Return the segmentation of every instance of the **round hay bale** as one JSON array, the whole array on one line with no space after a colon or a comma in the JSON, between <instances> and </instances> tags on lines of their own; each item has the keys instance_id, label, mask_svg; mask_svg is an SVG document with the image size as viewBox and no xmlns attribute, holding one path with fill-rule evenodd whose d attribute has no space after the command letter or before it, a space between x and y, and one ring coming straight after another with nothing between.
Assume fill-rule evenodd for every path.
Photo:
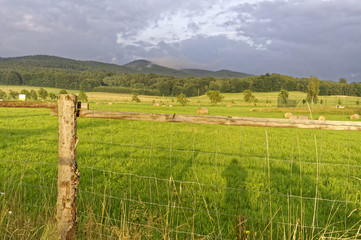
<instances>
[{"instance_id":1,"label":"round hay bale","mask_svg":"<svg viewBox=\"0 0 361 240\"><path fill-rule=\"evenodd\" d=\"M326 119L324 116L320 116L319 115L318 120L323 121L327 120Z\"/></svg>"},{"instance_id":2,"label":"round hay bale","mask_svg":"<svg viewBox=\"0 0 361 240\"><path fill-rule=\"evenodd\" d=\"M358 120L360 118L358 114L354 114L350 116L350 119L353 120Z\"/></svg>"},{"instance_id":3,"label":"round hay bale","mask_svg":"<svg viewBox=\"0 0 361 240\"><path fill-rule=\"evenodd\" d=\"M288 112L284 114L285 119L286 118L290 118L292 115L292 113Z\"/></svg>"},{"instance_id":4,"label":"round hay bale","mask_svg":"<svg viewBox=\"0 0 361 240\"><path fill-rule=\"evenodd\" d=\"M198 114L208 114L208 109L205 107L199 107L197 111Z\"/></svg>"}]
</instances>

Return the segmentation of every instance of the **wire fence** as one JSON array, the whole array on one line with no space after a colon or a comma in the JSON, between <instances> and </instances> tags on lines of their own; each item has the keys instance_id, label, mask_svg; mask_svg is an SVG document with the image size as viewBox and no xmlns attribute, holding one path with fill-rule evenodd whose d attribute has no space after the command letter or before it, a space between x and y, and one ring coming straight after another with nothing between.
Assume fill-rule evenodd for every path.
<instances>
[{"instance_id":1,"label":"wire fence","mask_svg":"<svg viewBox=\"0 0 361 240\"><path fill-rule=\"evenodd\" d=\"M41 109L18 109L0 108L0 217L0 235L2 239L36 239L38 235L33 236L35 229L48 223L48 219L53 216L56 199L57 155L57 120L54 118L49 118L49 111ZM25 228L34 230L28 232Z\"/></svg>"},{"instance_id":2,"label":"wire fence","mask_svg":"<svg viewBox=\"0 0 361 240\"><path fill-rule=\"evenodd\" d=\"M122 212L126 210L127 231L143 229L149 239L165 236L169 238L206 238L233 239L237 236L241 239L278 238L282 236L295 234L304 238L319 234L334 234L339 231L356 234L359 221L358 207L360 203L359 190L360 157L358 153L359 132L346 131L337 132L325 130L281 129L242 126L204 125L197 124L197 116L194 116L194 123L177 123L141 122L132 120L102 119L79 119L79 138L78 156L87 155L90 148L91 153L86 163L80 164L82 174L91 175L92 183L85 183L79 189L86 189L87 202L95 203L101 201L106 204L108 216L102 215L103 204L97 215L105 221L122 223ZM100 181L107 184L96 186ZM82 122L87 126L81 130ZM97 209L93 205L90 209Z\"/></svg>"},{"instance_id":3,"label":"wire fence","mask_svg":"<svg viewBox=\"0 0 361 240\"><path fill-rule=\"evenodd\" d=\"M77 158L80 175L78 199L78 225L77 235L79 239L273 239L288 238L309 239L313 237L359 237L361 192L360 135L358 131L340 131L261 127L212 125L199 124L195 115L193 123L161 122L111 119L77 118ZM8 229L4 236L18 236L15 230L11 234L10 218L18 217L23 225L28 221L35 226L49 223L54 215L56 199L57 164L57 118L48 116L50 112L40 109L0 109L1 133L1 182L3 186L3 212L2 229ZM10 199L6 196L16 196Z\"/></svg>"}]
</instances>

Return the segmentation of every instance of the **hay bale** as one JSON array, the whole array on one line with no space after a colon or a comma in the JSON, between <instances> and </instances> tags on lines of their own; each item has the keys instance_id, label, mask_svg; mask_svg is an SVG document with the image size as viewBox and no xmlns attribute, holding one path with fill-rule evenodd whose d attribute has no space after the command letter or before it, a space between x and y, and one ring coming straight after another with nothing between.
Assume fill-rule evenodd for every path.
<instances>
[{"instance_id":1,"label":"hay bale","mask_svg":"<svg viewBox=\"0 0 361 240\"><path fill-rule=\"evenodd\" d=\"M326 119L324 116L320 116L319 115L318 120L323 121L327 120Z\"/></svg>"},{"instance_id":2,"label":"hay bale","mask_svg":"<svg viewBox=\"0 0 361 240\"><path fill-rule=\"evenodd\" d=\"M308 120L311 118L309 116L297 115L292 115L288 118L291 120Z\"/></svg>"},{"instance_id":3,"label":"hay bale","mask_svg":"<svg viewBox=\"0 0 361 240\"><path fill-rule=\"evenodd\" d=\"M199 107L197 111L198 114L208 114L208 109L205 107Z\"/></svg>"},{"instance_id":4,"label":"hay bale","mask_svg":"<svg viewBox=\"0 0 361 240\"><path fill-rule=\"evenodd\" d=\"M290 118L292 115L292 113L288 112L284 114L285 119L286 118Z\"/></svg>"},{"instance_id":5,"label":"hay bale","mask_svg":"<svg viewBox=\"0 0 361 240\"><path fill-rule=\"evenodd\" d=\"M174 106L170 105L168 106L172 108Z\"/></svg>"},{"instance_id":6,"label":"hay bale","mask_svg":"<svg viewBox=\"0 0 361 240\"><path fill-rule=\"evenodd\" d=\"M350 116L350 119L353 120L358 120L360 118L358 114L354 114Z\"/></svg>"},{"instance_id":7,"label":"hay bale","mask_svg":"<svg viewBox=\"0 0 361 240\"><path fill-rule=\"evenodd\" d=\"M227 105L227 108L230 108L231 106L232 105Z\"/></svg>"}]
</instances>

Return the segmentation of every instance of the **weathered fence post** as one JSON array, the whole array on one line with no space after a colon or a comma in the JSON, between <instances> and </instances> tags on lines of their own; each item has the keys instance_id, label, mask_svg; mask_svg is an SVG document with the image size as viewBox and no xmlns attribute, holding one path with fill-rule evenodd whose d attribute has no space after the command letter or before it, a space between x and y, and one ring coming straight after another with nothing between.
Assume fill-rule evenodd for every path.
<instances>
[{"instance_id":1,"label":"weathered fence post","mask_svg":"<svg viewBox=\"0 0 361 240\"><path fill-rule=\"evenodd\" d=\"M60 94L58 98L58 178L57 187L58 191L57 202L57 222L59 239L75 239L75 230L77 218L77 213L76 200L79 182L79 173L76 160L76 129L77 97L73 95Z\"/></svg>"}]
</instances>

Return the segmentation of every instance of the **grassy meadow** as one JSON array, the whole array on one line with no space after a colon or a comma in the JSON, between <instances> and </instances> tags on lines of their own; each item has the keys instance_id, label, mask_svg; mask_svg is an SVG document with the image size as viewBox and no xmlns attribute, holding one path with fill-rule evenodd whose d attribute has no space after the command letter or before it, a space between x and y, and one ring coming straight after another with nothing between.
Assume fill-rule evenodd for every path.
<instances>
[{"instance_id":1,"label":"grassy meadow","mask_svg":"<svg viewBox=\"0 0 361 240\"><path fill-rule=\"evenodd\" d=\"M78 132L77 159L81 175L78 199L78 239L317 239L334 238L359 239L361 191L360 138L359 132L206 125L78 118L77 124ZM57 117L49 116L49 109L22 109L0 108L0 239L55 239L55 215L57 168ZM277 93L254 93L259 100L257 105L245 103L242 94L224 94L225 100L213 107L206 96L189 98L190 102L187 106L180 106L175 98L167 97L139 96L141 103L131 102L131 95L89 92L90 109L135 112L195 114L199 106L207 106L210 115L266 117L283 118L284 113L289 111L295 114L310 115L315 119L322 114L329 120L349 121L350 114L361 112L356 103L357 97L330 96L310 109L302 104L296 108L276 108ZM291 92L290 99L305 99L305 93ZM334 108L340 98L349 106L342 109ZM0 86L5 91L14 90L19 91L26 87ZM60 89L46 89L50 92L58 93ZM39 88L27 86L27 90ZM160 102L160 107L152 104Z\"/></svg>"}]
</instances>

